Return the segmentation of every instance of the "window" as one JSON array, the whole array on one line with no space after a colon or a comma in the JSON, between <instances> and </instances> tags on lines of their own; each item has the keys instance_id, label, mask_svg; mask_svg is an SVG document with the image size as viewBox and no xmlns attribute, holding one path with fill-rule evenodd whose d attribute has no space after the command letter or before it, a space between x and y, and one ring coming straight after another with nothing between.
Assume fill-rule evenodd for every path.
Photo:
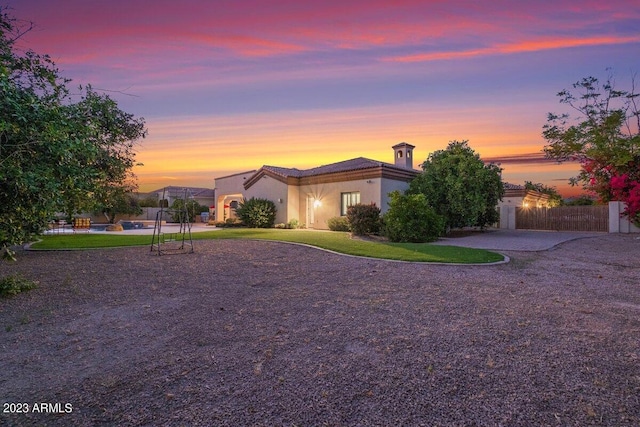
<instances>
[{"instance_id":1,"label":"window","mask_svg":"<svg viewBox=\"0 0 640 427\"><path fill-rule=\"evenodd\" d=\"M341 216L347 216L347 207L360 203L360 192L349 192L347 193L341 193Z\"/></svg>"}]
</instances>

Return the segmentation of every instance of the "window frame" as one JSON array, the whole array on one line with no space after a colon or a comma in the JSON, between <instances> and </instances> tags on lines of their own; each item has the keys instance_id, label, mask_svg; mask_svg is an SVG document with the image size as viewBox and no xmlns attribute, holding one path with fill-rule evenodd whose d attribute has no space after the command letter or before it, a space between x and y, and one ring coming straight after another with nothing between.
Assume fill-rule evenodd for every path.
<instances>
[{"instance_id":1,"label":"window frame","mask_svg":"<svg viewBox=\"0 0 640 427\"><path fill-rule=\"evenodd\" d=\"M353 191L349 192L340 192L341 197L340 206L340 216L346 216L348 207L360 203L360 191Z\"/></svg>"}]
</instances>

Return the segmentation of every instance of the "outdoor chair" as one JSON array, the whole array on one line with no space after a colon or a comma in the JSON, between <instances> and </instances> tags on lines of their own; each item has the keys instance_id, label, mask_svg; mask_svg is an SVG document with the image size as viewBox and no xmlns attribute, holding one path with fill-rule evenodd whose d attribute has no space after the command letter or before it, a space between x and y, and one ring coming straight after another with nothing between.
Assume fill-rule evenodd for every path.
<instances>
[{"instance_id":1,"label":"outdoor chair","mask_svg":"<svg viewBox=\"0 0 640 427\"><path fill-rule=\"evenodd\" d=\"M74 218L73 221L73 230L74 232L79 231L84 231L89 232L91 224L91 222L90 218Z\"/></svg>"}]
</instances>

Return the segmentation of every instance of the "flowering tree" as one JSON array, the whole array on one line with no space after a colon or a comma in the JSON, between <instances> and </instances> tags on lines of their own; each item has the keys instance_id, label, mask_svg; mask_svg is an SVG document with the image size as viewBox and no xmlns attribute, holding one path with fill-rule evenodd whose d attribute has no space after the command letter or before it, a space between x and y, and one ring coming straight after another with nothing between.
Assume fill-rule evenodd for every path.
<instances>
[{"instance_id":1,"label":"flowering tree","mask_svg":"<svg viewBox=\"0 0 640 427\"><path fill-rule=\"evenodd\" d=\"M616 175L611 178L611 184L612 192L615 198L626 202L626 208L623 213L629 217L635 224L640 225L640 181L637 179L632 179L630 174L626 173L621 175Z\"/></svg>"},{"instance_id":2,"label":"flowering tree","mask_svg":"<svg viewBox=\"0 0 640 427\"><path fill-rule=\"evenodd\" d=\"M611 75L602 86L596 77L585 78L572 85L577 94L565 89L558 93L561 103L566 104L579 114L574 119L568 114L557 115L550 112L547 123L543 128L543 135L549 144L544 149L547 157L561 161L578 161L581 166L580 174L569 181L573 186L582 183L584 189L595 194L602 203L614 200L627 202L626 215L634 222L640 224L640 202L638 198L640 191L640 124L639 95L635 88L635 79L631 79L631 90L616 90Z\"/></svg>"}]
</instances>

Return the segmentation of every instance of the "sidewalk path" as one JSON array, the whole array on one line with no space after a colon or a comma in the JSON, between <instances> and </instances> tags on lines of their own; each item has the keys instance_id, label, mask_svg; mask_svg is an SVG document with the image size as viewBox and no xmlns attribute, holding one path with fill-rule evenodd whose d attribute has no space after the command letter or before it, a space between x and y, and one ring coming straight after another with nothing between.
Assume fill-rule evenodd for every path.
<instances>
[{"instance_id":1,"label":"sidewalk path","mask_svg":"<svg viewBox=\"0 0 640 427\"><path fill-rule=\"evenodd\" d=\"M443 238L433 244L447 245L494 250L517 251L541 251L551 249L559 244L567 241L589 237L594 237L609 234L607 233L585 232L568 232L546 231L518 230L511 230L493 229L463 237Z\"/></svg>"}]
</instances>

